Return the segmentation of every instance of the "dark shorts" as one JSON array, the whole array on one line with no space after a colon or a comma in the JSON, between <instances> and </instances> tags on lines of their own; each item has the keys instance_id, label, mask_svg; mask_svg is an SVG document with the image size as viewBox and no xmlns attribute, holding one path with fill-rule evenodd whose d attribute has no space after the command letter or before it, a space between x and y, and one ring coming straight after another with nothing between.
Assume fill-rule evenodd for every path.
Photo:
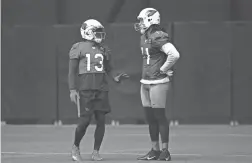
<instances>
[{"instance_id":1,"label":"dark shorts","mask_svg":"<svg viewBox=\"0 0 252 163\"><path fill-rule=\"evenodd\" d=\"M79 92L80 98L80 116L91 114L95 113L93 112L98 110L101 111L105 111L103 112L108 113L112 110L111 109L109 102L108 95L108 91L90 90L84 90Z\"/></svg>"}]
</instances>

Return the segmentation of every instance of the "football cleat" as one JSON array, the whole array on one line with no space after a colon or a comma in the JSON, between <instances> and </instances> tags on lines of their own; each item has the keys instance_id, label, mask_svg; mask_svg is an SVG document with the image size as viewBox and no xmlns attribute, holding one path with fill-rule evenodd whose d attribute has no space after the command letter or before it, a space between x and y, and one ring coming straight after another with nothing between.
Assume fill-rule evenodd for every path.
<instances>
[{"instance_id":1,"label":"football cleat","mask_svg":"<svg viewBox=\"0 0 252 163\"><path fill-rule=\"evenodd\" d=\"M100 155L98 151L93 151L92 156L92 160L95 161L99 161L103 160L103 159Z\"/></svg>"},{"instance_id":2,"label":"football cleat","mask_svg":"<svg viewBox=\"0 0 252 163\"><path fill-rule=\"evenodd\" d=\"M163 149L161 152L160 156L159 156L158 160L165 161L171 161L170 151L169 153L168 149Z\"/></svg>"},{"instance_id":3,"label":"football cleat","mask_svg":"<svg viewBox=\"0 0 252 163\"><path fill-rule=\"evenodd\" d=\"M71 155L73 161L80 161L84 160L81 158L80 151L79 147L78 147L74 145L73 144Z\"/></svg>"},{"instance_id":4,"label":"football cleat","mask_svg":"<svg viewBox=\"0 0 252 163\"><path fill-rule=\"evenodd\" d=\"M151 148L151 152L150 150L146 155L136 158L139 160L157 160L159 158L160 152L161 151L156 151L152 149Z\"/></svg>"}]
</instances>

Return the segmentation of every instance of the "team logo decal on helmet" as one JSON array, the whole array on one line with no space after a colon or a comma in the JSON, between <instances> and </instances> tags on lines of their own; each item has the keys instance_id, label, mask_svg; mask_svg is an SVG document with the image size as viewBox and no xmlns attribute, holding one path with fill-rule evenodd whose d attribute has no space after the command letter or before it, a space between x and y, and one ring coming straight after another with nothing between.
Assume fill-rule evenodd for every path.
<instances>
[{"instance_id":1,"label":"team logo decal on helmet","mask_svg":"<svg viewBox=\"0 0 252 163\"><path fill-rule=\"evenodd\" d=\"M143 33L153 24L160 24L160 15L158 11L156 9L152 8L146 8L142 10L137 17L137 18L140 22L139 23L135 23L134 26L134 27L136 31L141 31L139 32Z\"/></svg>"},{"instance_id":2,"label":"team logo decal on helmet","mask_svg":"<svg viewBox=\"0 0 252 163\"><path fill-rule=\"evenodd\" d=\"M82 38L89 40L96 41L94 42L100 43L105 39L106 33L104 31L104 26L98 21L93 19L89 19L84 22L83 23L80 29L80 31Z\"/></svg>"}]
</instances>

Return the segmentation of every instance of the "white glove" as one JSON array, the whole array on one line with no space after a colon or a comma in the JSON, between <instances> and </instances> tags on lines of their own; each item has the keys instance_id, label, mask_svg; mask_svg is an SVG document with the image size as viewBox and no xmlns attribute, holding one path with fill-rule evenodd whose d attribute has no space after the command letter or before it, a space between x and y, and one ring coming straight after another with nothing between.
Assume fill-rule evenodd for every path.
<instances>
[{"instance_id":1,"label":"white glove","mask_svg":"<svg viewBox=\"0 0 252 163\"><path fill-rule=\"evenodd\" d=\"M169 76L173 76L173 71L171 70L169 70L165 73Z\"/></svg>"},{"instance_id":2,"label":"white glove","mask_svg":"<svg viewBox=\"0 0 252 163\"><path fill-rule=\"evenodd\" d=\"M75 90L70 90L70 97L71 101L75 103L76 105L77 103L78 98L79 100L79 93Z\"/></svg>"}]
</instances>

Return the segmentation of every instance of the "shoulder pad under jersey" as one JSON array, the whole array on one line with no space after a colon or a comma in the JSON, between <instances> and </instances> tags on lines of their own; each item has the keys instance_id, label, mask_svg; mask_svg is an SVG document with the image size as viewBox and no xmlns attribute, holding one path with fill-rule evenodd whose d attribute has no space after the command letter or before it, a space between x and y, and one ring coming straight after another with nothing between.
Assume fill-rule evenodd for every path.
<instances>
[{"instance_id":1,"label":"shoulder pad under jersey","mask_svg":"<svg viewBox=\"0 0 252 163\"><path fill-rule=\"evenodd\" d=\"M162 31L158 31L154 32L152 35L151 33L152 44L157 47L161 47L165 44L169 42L170 42L170 41L169 37L167 33Z\"/></svg>"},{"instance_id":2,"label":"shoulder pad under jersey","mask_svg":"<svg viewBox=\"0 0 252 163\"><path fill-rule=\"evenodd\" d=\"M78 59L80 54L79 46L80 42L74 44L73 45L70 50L69 55L70 59Z\"/></svg>"},{"instance_id":3,"label":"shoulder pad under jersey","mask_svg":"<svg viewBox=\"0 0 252 163\"><path fill-rule=\"evenodd\" d=\"M93 45L89 42L77 42L79 43L75 43L72 47L69 54L71 60L72 59L78 59L80 56L81 51L84 50L88 51L92 46Z\"/></svg>"}]
</instances>

